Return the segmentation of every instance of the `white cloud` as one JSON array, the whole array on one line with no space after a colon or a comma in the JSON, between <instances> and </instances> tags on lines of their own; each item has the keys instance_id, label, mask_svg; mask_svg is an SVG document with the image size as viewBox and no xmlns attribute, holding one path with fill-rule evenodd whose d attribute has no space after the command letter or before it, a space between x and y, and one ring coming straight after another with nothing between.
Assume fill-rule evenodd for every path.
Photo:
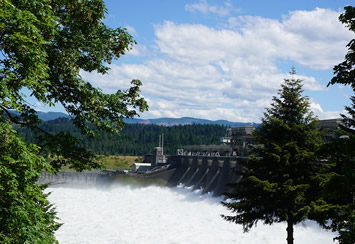
<instances>
[{"instance_id":1,"label":"white cloud","mask_svg":"<svg viewBox=\"0 0 355 244\"><path fill-rule=\"evenodd\" d=\"M219 61L229 56L227 52L231 52L230 58L232 58L233 53L237 53L240 48L239 43L243 40L240 34L231 30L217 30L203 25L189 24L178 25L172 22L166 22L162 25L155 27L155 33L157 38L156 42L161 52L181 61L188 63L206 63Z\"/></svg>"},{"instance_id":2,"label":"white cloud","mask_svg":"<svg viewBox=\"0 0 355 244\"><path fill-rule=\"evenodd\" d=\"M328 69L343 59L346 52L345 44L354 37L339 23L337 18L339 14L335 11L318 8L312 11L295 11L285 15L281 21L253 16L234 17L229 19L229 28L218 29L198 24L178 24L168 21L155 26L157 53L142 64L130 64L112 65L111 70L107 76L103 76L93 73L82 73L83 78L109 92L128 88L129 81L133 79L140 79L143 83L142 93L148 100L150 111L142 115L146 118L155 117L177 117L190 116L211 119L227 119L235 121L260 121L264 111L270 104L271 99L276 93L287 74L277 66L277 61L284 60L312 69ZM325 88L313 77L304 75L295 76L303 80L305 90L320 91ZM336 112L324 111L319 104L313 103L312 108L319 117L334 116ZM207 1L202 1L197 5L188 5L191 11L216 11L210 9ZM136 48L137 56L148 51L146 47Z\"/></svg>"},{"instance_id":3,"label":"white cloud","mask_svg":"<svg viewBox=\"0 0 355 244\"><path fill-rule=\"evenodd\" d=\"M318 9L311 11L295 11L284 17L282 22L277 20L269 19L253 16L243 16L237 18L240 24L238 28L229 30L225 29L219 30L202 25L178 25L171 22L166 22L162 25L156 27L157 44L162 52L181 60L190 62L213 61L226 57L235 58L233 57L249 58L254 56L258 58L265 58L271 60L278 58L292 60L302 65L316 69L328 69L344 57L344 48L347 43L353 36L337 19L339 13L330 10Z\"/></svg>"},{"instance_id":4,"label":"white cloud","mask_svg":"<svg viewBox=\"0 0 355 244\"><path fill-rule=\"evenodd\" d=\"M36 103L32 105L36 108L36 111L41 111L40 107L41 108L42 108L46 106L46 105L40 102L36 102Z\"/></svg>"},{"instance_id":5,"label":"white cloud","mask_svg":"<svg viewBox=\"0 0 355 244\"><path fill-rule=\"evenodd\" d=\"M126 51L126 55L139 56L145 56L149 55L149 53L146 46L138 43L139 44L134 45L130 48L133 48L127 52ZM139 36L137 32L134 27L130 26L131 25L127 25L123 28L126 28L127 32L135 38L136 38Z\"/></svg>"},{"instance_id":6,"label":"white cloud","mask_svg":"<svg viewBox=\"0 0 355 244\"><path fill-rule=\"evenodd\" d=\"M144 45L136 44L138 45L134 45L131 50L130 50L126 53L127 55L138 56L148 56L149 54L149 52L146 46Z\"/></svg>"},{"instance_id":7,"label":"white cloud","mask_svg":"<svg viewBox=\"0 0 355 244\"><path fill-rule=\"evenodd\" d=\"M315 69L327 69L331 68L345 56L344 48L348 41L355 37L353 33L349 32L338 20L339 13L331 10L317 8L312 11L294 11L284 16L282 21L252 16L241 17L232 19L231 21L243 35L245 40L248 40L248 44L256 47L255 51L260 52L265 58L279 58L292 60L302 65Z\"/></svg>"},{"instance_id":8,"label":"white cloud","mask_svg":"<svg viewBox=\"0 0 355 244\"><path fill-rule=\"evenodd\" d=\"M324 111L321 105L313 101L310 101L310 108L313 113L320 119L334 119L342 117L339 115L341 114L347 114L345 110L339 111Z\"/></svg>"},{"instance_id":9,"label":"white cloud","mask_svg":"<svg viewBox=\"0 0 355 244\"><path fill-rule=\"evenodd\" d=\"M127 25L123 28L126 28L129 34L135 37L138 37L138 34L134 27L130 26L131 25Z\"/></svg>"},{"instance_id":10,"label":"white cloud","mask_svg":"<svg viewBox=\"0 0 355 244\"><path fill-rule=\"evenodd\" d=\"M231 1L229 0L225 2L224 1L224 6L212 5L211 5L206 1L208 0L200 0L200 2L198 3L185 5L185 10L191 12L199 12L205 14L209 14L209 13L218 15L219 16L227 16L231 14L231 12L241 11L238 9L233 7Z\"/></svg>"}]
</instances>

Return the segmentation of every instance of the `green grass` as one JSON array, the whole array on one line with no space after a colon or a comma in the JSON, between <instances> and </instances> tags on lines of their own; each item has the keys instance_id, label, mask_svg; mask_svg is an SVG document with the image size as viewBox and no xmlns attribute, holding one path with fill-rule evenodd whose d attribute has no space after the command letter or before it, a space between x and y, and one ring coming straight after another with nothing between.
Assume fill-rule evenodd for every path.
<instances>
[{"instance_id":1,"label":"green grass","mask_svg":"<svg viewBox=\"0 0 355 244\"><path fill-rule=\"evenodd\" d=\"M131 168L134 163L138 163L143 161L144 157L142 156L132 156L112 155L96 155L96 161L103 164L106 170L119 170L117 169L126 170L131 170ZM63 171L70 172L75 172L75 169L71 169L67 166L63 166L61 170ZM99 171L97 170L91 170L94 171Z\"/></svg>"},{"instance_id":2,"label":"green grass","mask_svg":"<svg viewBox=\"0 0 355 244\"><path fill-rule=\"evenodd\" d=\"M112 155L97 155L97 161L101 162L108 170L116 170L121 169L130 170L132 165L137 162L141 162L143 161L143 157L139 156L130 156Z\"/></svg>"}]
</instances>

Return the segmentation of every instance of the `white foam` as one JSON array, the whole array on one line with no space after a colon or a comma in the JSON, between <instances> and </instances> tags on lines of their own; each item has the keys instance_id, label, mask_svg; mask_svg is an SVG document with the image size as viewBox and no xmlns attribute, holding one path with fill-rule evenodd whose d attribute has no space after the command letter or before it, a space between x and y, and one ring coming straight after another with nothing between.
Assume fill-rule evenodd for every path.
<instances>
[{"instance_id":1,"label":"white foam","mask_svg":"<svg viewBox=\"0 0 355 244\"><path fill-rule=\"evenodd\" d=\"M84 189L63 187L49 188L52 193L49 198L51 202L55 204L59 216L64 224L55 234L60 243L101 243L161 243L206 243L269 244L286 243L286 225L281 223L270 226L265 226L260 223L248 233L243 233L241 226L223 220L219 215L229 213L220 203L221 199L213 198L211 194L201 195L201 190L192 191L181 186L174 188L169 188L153 186L139 188L135 187L117 185L106 189L88 188ZM315 223L307 221L305 225L296 225L295 230L295 243L303 244L308 243L332 244L334 234L319 228Z\"/></svg>"}]
</instances>

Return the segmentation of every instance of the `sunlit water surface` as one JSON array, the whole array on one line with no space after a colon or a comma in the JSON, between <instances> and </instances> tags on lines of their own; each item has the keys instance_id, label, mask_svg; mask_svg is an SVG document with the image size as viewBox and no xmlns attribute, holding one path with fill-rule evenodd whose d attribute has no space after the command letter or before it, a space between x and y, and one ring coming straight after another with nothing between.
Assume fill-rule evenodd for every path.
<instances>
[{"instance_id":1,"label":"sunlit water surface","mask_svg":"<svg viewBox=\"0 0 355 244\"><path fill-rule=\"evenodd\" d=\"M266 244L286 243L286 224L277 224L270 226L266 226L260 223L248 233L243 233L241 226L223 220L220 215L230 213L220 204L221 198L214 198L209 195L201 195L199 191L191 192L191 190L183 187L170 188L154 186L144 187L133 187L121 185L116 185L105 189L92 187L88 188L81 188L70 186L51 187L47 190L52 192L49 199L56 207L57 213L64 225L56 232L56 236L60 243L91 243L95 244L114 243L157 243L161 244L170 243L184 243L188 244L197 243L209 244L207 243ZM313 244L331 244L334 234L321 229L313 221L295 226L295 243L302 244L308 243Z\"/></svg>"}]
</instances>

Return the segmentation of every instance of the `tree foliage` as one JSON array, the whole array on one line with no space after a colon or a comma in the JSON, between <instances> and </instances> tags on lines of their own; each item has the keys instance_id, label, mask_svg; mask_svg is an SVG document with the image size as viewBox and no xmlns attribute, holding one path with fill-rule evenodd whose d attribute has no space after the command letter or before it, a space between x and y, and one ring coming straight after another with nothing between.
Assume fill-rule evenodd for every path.
<instances>
[{"instance_id":1,"label":"tree foliage","mask_svg":"<svg viewBox=\"0 0 355 244\"><path fill-rule=\"evenodd\" d=\"M20 113L20 118L13 117L7 113L12 122L36 129L39 121L34 110L27 102L23 91L27 89L39 102L52 106L59 102L73 118L73 122L84 134L95 135L94 130L88 126L88 122L96 128L112 133L119 133L124 124L122 118L136 116L138 110L143 111L147 109L147 105L144 99L139 96L139 92L141 84L140 80L131 80L132 87L126 91L119 90L114 94L106 94L81 78L80 71L95 72L105 74L109 69L108 65L113 59L118 58L128 50L135 42L129 34L123 28L111 29L102 23L106 10L102 0L69 1L65 0L2 0L0 11L0 44L2 55L0 62L0 110L7 112L12 108ZM56 155L69 160L62 160L58 165L78 162L78 159L69 159L63 150L67 145L68 141L76 141L67 134L51 135L38 131L45 146L51 151L55 151ZM82 154L84 161L90 161L92 155Z\"/></svg>"},{"instance_id":2,"label":"tree foliage","mask_svg":"<svg viewBox=\"0 0 355 244\"><path fill-rule=\"evenodd\" d=\"M203 144L207 145L220 143L220 137L224 135L227 127L220 125L205 124L207 125L198 124L169 126L162 126L151 124L126 124L119 135L111 135L107 133L101 133L100 137L90 138L86 136L80 135L80 130L74 126L71 120L64 118L59 118L54 120L45 122L40 125L40 129L53 133L61 131L67 132L74 136L79 138L79 144L86 149L91 150L95 155L143 155L151 153L154 148L159 145L159 135L164 134L164 153L169 154L175 154L177 149L187 145L199 145ZM16 126L15 128L22 136L26 142L42 143L36 140L35 135L27 128L23 128Z\"/></svg>"},{"instance_id":3,"label":"tree foliage","mask_svg":"<svg viewBox=\"0 0 355 244\"><path fill-rule=\"evenodd\" d=\"M60 227L56 219L54 210L52 206L46 198L48 194L43 194L44 187L35 183L38 178L41 171L50 169L44 158L38 155L39 149L36 145L32 144L26 145L18 134L12 129L10 125L2 120L0 123L0 243L52 243L56 241L52 233Z\"/></svg>"},{"instance_id":4,"label":"tree foliage","mask_svg":"<svg viewBox=\"0 0 355 244\"><path fill-rule=\"evenodd\" d=\"M338 235L335 239L339 241L340 244L351 244L355 242L355 152L354 148L355 142L355 135L342 130L338 132L340 136L339 138L324 145L322 149L322 156L328 160L328 162L334 164L335 166L329 176L324 183L324 188L322 192L325 201L323 203L316 214L318 222L322 224L327 229L338 232ZM332 221L326 221L330 219Z\"/></svg>"},{"instance_id":5,"label":"tree foliage","mask_svg":"<svg viewBox=\"0 0 355 244\"><path fill-rule=\"evenodd\" d=\"M326 165L317 163L317 151L321 141L320 132L315 129L316 119L309 110L308 97L302 97L302 87L301 80L292 78L286 79L278 93L279 97L273 97L273 102L264 114L261 124L255 132L255 137L260 145L254 151L247 162L243 163L245 170L242 180L233 186L235 191L227 196L237 201L222 203L236 215L223 217L228 221L243 225L243 230L247 231L260 221L266 224L270 224L287 221L287 243L293 243L293 225L307 219L317 203L317 198L323 171L325 172ZM296 75L293 69L291 75Z\"/></svg>"},{"instance_id":6,"label":"tree foliage","mask_svg":"<svg viewBox=\"0 0 355 244\"><path fill-rule=\"evenodd\" d=\"M324 196L327 202L327 206L324 211L319 212L325 214L322 219L331 219L330 224L324 224L324 226L338 232L339 235L335 238L342 244L351 244L355 243L355 96L351 96L351 105L344 107L349 115L341 115L343 119L342 131L339 131L340 138L324 146L323 154L328 160L336 165L333 174L325 183ZM344 61L334 67L334 76L328 85L333 84L338 84L349 85L355 93L355 38L348 43L348 52L345 57ZM349 30L355 33L355 7L347 6L344 13L339 16L339 20L349 28Z\"/></svg>"},{"instance_id":7,"label":"tree foliage","mask_svg":"<svg viewBox=\"0 0 355 244\"><path fill-rule=\"evenodd\" d=\"M349 85L353 90L355 94L355 39L352 39L347 45L348 51L345 56L345 60L337 65L333 67L334 72L334 76L329 83L328 86L332 84L332 85L337 84ZM353 105L344 107L349 114L349 116L342 115L345 126L343 129L347 131L351 131L351 133L355 133L355 96L350 97L352 104ZM344 8L346 11L339 16L339 21L346 25L349 29L351 31L355 33L355 7L351 6L348 6Z\"/></svg>"},{"instance_id":8,"label":"tree foliage","mask_svg":"<svg viewBox=\"0 0 355 244\"><path fill-rule=\"evenodd\" d=\"M106 11L103 0L0 0L0 131L10 133L1 138L1 153L0 208L1 214L0 231L2 239L12 243L49 243L54 242L53 232L58 226L41 187L34 184L41 170L55 171L66 164L75 169L80 170L101 167L93 159L94 155L77 145L78 140L67 132L49 133L39 127L40 122L33 107L28 103L26 95L28 93L40 103L50 106L61 104L72 118L74 125L78 127L82 134L93 136L102 131L117 133L124 127L123 117L131 118L147 109L146 101L139 95L141 83L139 80L131 80L131 89L119 90L113 94L106 94L81 78L80 71L104 73L109 70L108 64L125 53L135 42L124 28L111 29L102 22ZM23 144L16 133L12 131L10 123L19 125L33 129L42 147ZM49 155L53 161L48 165L40 155ZM16 110L21 116L13 116L10 110Z\"/></svg>"}]
</instances>

